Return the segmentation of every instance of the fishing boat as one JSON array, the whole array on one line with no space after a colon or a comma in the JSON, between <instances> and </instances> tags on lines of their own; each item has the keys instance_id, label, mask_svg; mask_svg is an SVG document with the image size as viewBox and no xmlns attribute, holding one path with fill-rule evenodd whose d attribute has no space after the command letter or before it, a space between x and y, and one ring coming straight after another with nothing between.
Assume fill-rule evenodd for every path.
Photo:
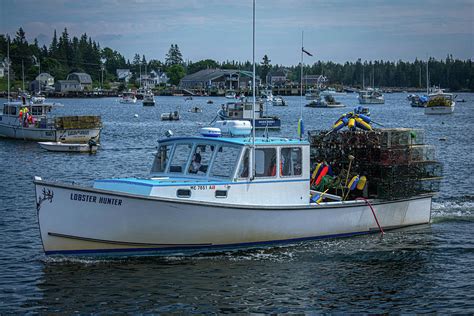
<instances>
[{"instance_id":1,"label":"fishing boat","mask_svg":"<svg viewBox=\"0 0 474 316\"><path fill-rule=\"evenodd\" d=\"M423 96L413 94L408 96L408 99L410 102L411 107L420 107L424 108L425 107L428 100L428 97L421 95Z\"/></svg>"},{"instance_id":2,"label":"fishing boat","mask_svg":"<svg viewBox=\"0 0 474 316\"><path fill-rule=\"evenodd\" d=\"M137 102L137 98L135 94L136 93L130 92L123 92L122 95L121 100L120 98L120 103L129 104L134 104Z\"/></svg>"},{"instance_id":3,"label":"fishing boat","mask_svg":"<svg viewBox=\"0 0 474 316\"><path fill-rule=\"evenodd\" d=\"M49 255L150 255L204 252L331 237L342 237L379 232L370 207L375 208L379 224L384 230L426 223L430 221L431 195L421 196L392 201L371 200L369 206L366 201L330 201L317 203L310 200L310 180L309 145L307 141L278 138L170 137L159 141L159 145L149 178L120 178L96 180L93 187L57 183L36 177L34 181L40 230L45 253ZM251 173L252 164L256 168Z\"/></svg>"},{"instance_id":4,"label":"fishing boat","mask_svg":"<svg viewBox=\"0 0 474 316\"><path fill-rule=\"evenodd\" d=\"M0 137L37 141L45 141L69 143L86 143L92 138L99 140L102 127L100 116L54 116L51 114L56 108L64 106L62 104L43 102L39 103L25 102L8 102L3 105L3 111L0 115Z\"/></svg>"},{"instance_id":5,"label":"fishing boat","mask_svg":"<svg viewBox=\"0 0 474 316\"><path fill-rule=\"evenodd\" d=\"M38 142L39 146L44 149L49 151L60 152L84 153L95 153L100 145L91 139L87 144L81 143L73 143L51 142Z\"/></svg>"},{"instance_id":6,"label":"fishing boat","mask_svg":"<svg viewBox=\"0 0 474 316\"><path fill-rule=\"evenodd\" d=\"M358 99L360 104L383 104L385 103L383 94L378 90L376 89L372 89L368 88L370 89L360 91L359 94Z\"/></svg>"},{"instance_id":7,"label":"fishing boat","mask_svg":"<svg viewBox=\"0 0 474 316\"><path fill-rule=\"evenodd\" d=\"M454 112L455 104L453 94L449 93L446 93L441 89L436 92L428 95L428 100L426 104L424 113L428 115L437 114L451 114Z\"/></svg>"},{"instance_id":8,"label":"fishing boat","mask_svg":"<svg viewBox=\"0 0 474 316\"><path fill-rule=\"evenodd\" d=\"M143 100L142 102L143 106L154 106L155 104L154 94L150 91L147 91L143 96Z\"/></svg>"},{"instance_id":9,"label":"fishing boat","mask_svg":"<svg viewBox=\"0 0 474 316\"><path fill-rule=\"evenodd\" d=\"M243 120L252 121L255 111L255 129L279 129L281 126L281 120L276 116L268 116L264 114L264 102L259 102L258 104L259 108L254 110L253 104L244 100L237 102L228 102L222 105L222 108L218 111L217 116L222 120Z\"/></svg>"},{"instance_id":10,"label":"fishing boat","mask_svg":"<svg viewBox=\"0 0 474 316\"><path fill-rule=\"evenodd\" d=\"M61 183L34 178L37 214L43 248L47 255L77 255L81 256L102 255L177 255L221 251L316 239L353 236L430 222L431 194L389 201L373 200L344 200L326 193L325 200L310 188L310 144L307 140L267 137L257 138L253 127L251 137L238 138L224 137L168 137L159 141L150 176L146 178L116 178L95 180L92 187ZM255 92L255 61L254 57L253 88Z\"/></svg>"},{"instance_id":11,"label":"fishing boat","mask_svg":"<svg viewBox=\"0 0 474 316\"><path fill-rule=\"evenodd\" d=\"M260 96L260 101L265 102L273 103L274 97L271 88L267 88L263 90L262 89Z\"/></svg>"},{"instance_id":12,"label":"fishing boat","mask_svg":"<svg viewBox=\"0 0 474 316\"><path fill-rule=\"evenodd\" d=\"M286 104L284 100L281 96L275 96L274 98L273 96L272 105L275 106L285 106Z\"/></svg>"},{"instance_id":13,"label":"fishing boat","mask_svg":"<svg viewBox=\"0 0 474 316\"><path fill-rule=\"evenodd\" d=\"M336 101L334 97L331 95L327 95L323 98L320 96L316 99L305 105L306 107L319 108L338 108L345 107L345 105L340 102Z\"/></svg>"},{"instance_id":14,"label":"fishing boat","mask_svg":"<svg viewBox=\"0 0 474 316\"><path fill-rule=\"evenodd\" d=\"M237 120L227 120L223 121L215 121L214 127L219 129L220 133L219 135L226 135L232 137L245 137L249 136L252 131L252 126L249 121L241 120L243 121Z\"/></svg>"}]
</instances>

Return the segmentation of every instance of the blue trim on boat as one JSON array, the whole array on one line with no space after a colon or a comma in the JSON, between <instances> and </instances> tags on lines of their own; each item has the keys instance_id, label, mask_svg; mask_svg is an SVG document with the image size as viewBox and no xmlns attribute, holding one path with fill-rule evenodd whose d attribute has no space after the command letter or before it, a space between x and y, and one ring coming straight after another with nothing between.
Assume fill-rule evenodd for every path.
<instances>
[{"instance_id":1,"label":"blue trim on boat","mask_svg":"<svg viewBox=\"0 0 474 316\"><path fill-rule=\"evenodd\" d=\"M161 139L160 138L159 143L165 143L179 141L189 141L193 142L198 141L222 143L228 143L238 145L248 145L252 144L252 138L250 137L243 138L215 137L205 137L192 136L188 137L176 137ZM268 137L270 138L262 137L255 137L255 145L270 145L268 144L277 145L309 145L309 142L303 140L295 139L290 139L274 137ZM279 119L277 123L280 123ZM268 127L271 127L270 123ZM260 120L265 120L264 118Z\"/></svg>"},{"instance_id":2,"label":"blue trim on boat","mask_svg":"<svg viewBox=\"0 0 474 316\"><path fill-rule=\"evenodd\" d=\"M196 181L182 182L162 183L157 180L153 180L139 179L135 180L131 179L107 179L95 180L95 182L100 183L132 184L135 185L151 187L168 186L182 186L205 185L231 185L254 184L277 183L302 182L308 182L311 180L308 178L306 179L280 180L258 181L229 182L209 181L201 181L203 182Z\"/></svg>"},{"instance_id":3,"label":"blue trim on boat","mask_svg":"<svg viewBox=\"0 0 474 316\"><path fill-rule=\"evenodd\" d=\"M116 254L118 255L128 253L136 255L138 253L143 253L140 255L150 255L159 252L163 255L177 253L183 253L190 252L194 253L207 252L230 250L237 250L241 248L248 248L288 243L334 238L340 238L349 237L374 233L378 233L378 230L371 230L367 231L349 233L335 234L321 236L317 236L298 238L280 240L256 242L230 244L226 245L196 246L165 247L149 248L133 248L111 249L70 250L50 251L45 251L45 255L94 255L109 254L111 255Z\"/></svg>"}]
</instances>

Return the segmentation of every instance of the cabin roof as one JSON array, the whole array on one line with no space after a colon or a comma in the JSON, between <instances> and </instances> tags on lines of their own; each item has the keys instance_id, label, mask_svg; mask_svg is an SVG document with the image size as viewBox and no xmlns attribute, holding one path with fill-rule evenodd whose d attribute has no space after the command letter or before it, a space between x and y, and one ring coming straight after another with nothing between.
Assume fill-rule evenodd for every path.
<instances>
[{"instance_id":1,"label":"cabin roof","mask_svg":"<svg viewBox=\"0 0 474 316\"><path fill-rule=\"evenodd\" d=\"M217 138L211 137L174 137L172 138L161 139L158 143L163 144L170 142L180 141L187 140L193 142L198 141L220 143L227 143L231 144L247 146L252 144L252 137L241 138L221 137ZM274 137L267 138L263 137L255 137L255 145L310 145L307 141L303 140L282 138Z\"/></svg>"}]
</instances>

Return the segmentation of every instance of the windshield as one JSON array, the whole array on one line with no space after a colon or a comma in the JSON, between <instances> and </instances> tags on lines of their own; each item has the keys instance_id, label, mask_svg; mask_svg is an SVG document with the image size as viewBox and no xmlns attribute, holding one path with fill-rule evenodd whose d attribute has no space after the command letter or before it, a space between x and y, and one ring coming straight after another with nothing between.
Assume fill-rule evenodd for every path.
<instances>
[{"instance_id":1,"label":"windshield","mask_svg":"<svg viewBox=\"0 0 474 316\"><path fill-rule=\"evenodd\" d=\"M158 150L156 154L154 162L152 168L152 172L165 172L166 170L167 164L169 160L170 153L172 146L173 145L161 145Z\"/></svg>"},{"instance_id":2,"label":"windshield","mask_svg":"<svg viewBox=\"0 0 474 316\"><path fill-rule=\"evenodd\" d=\"M229 178L233 175L239 156L240 158L241 147L234 146L228 145L220 145L215 158L210 172L210 176L213 177Z\"/></svg>"}]
</instances>

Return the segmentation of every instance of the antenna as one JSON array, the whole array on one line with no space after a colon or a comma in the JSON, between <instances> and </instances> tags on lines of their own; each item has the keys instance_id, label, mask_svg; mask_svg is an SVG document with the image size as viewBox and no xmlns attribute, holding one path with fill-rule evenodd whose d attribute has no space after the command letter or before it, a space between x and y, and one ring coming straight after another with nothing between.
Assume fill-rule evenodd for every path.
<instances>
[{"instance_id":1,"label":"antenna","mask_svg":"<svg viewBox=\"0 0 474 316\"><path fill-rule=\"evenodd\" d=\"M8 99L7 101L9 105L10 103L10 48L9 46L10 42L10 38L8 34L7 35L7 67L8 71L7 82L7 94Z\"/></svg>"}]
</instances>

